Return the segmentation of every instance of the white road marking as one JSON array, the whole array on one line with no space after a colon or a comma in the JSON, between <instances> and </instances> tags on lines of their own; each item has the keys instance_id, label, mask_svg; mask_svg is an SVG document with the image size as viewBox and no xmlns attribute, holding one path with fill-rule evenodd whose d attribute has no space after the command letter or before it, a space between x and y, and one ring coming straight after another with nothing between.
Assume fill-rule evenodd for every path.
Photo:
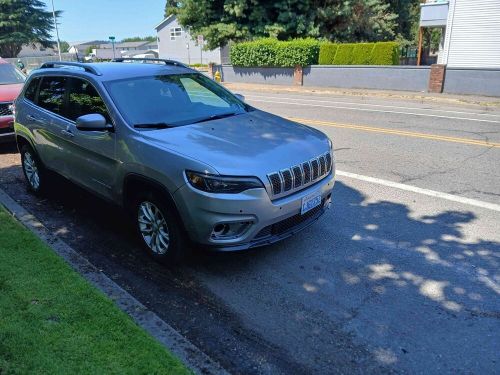
<instances>
[{"instance_id":1,"label":"white road marking","mask_svg":"<svg viewBox=\"0 0 500 375\"><path fill-rule=\"evenodd\" d=\"M376 112L409 115L428 117L443 118L447 119L462 120L491 123L500 124L500 120L495 120L479 119L463 117L445 116L441 115L427 114L411 112L395 111L384 110L363 108L357 108L341 106L335 106L323 105L308 103L287 102L283 101L264 100L254 99L249 99L249 101L282 104L288 104L298 106L318 107L329 108L346 109L358 111Z\"/></svg>"},{"instance_id":2,"label":"white road marking","mask_svg":"<svg viewBox=\"0 0 500 375\"><path fill-rule=\"evenodd\" d=\"M499 117L500 119L500 114L492 114L472 112L444 110L431 108L407 107L401 106L387 105L364 103L355 102L339 101L326 100L310 99L300 98L284 97L268 96L262 95L245 95L245 97L251 97L267 99L273 99L288 100L299 101L312 102L323 103L342 104L346 105L367 106L371 107L392 108L412 110L427 111L431 111L444 113L463 114L482 116L495 117Z\"/></svg>"},{"instance_id":3,"label":"white road marking","mask_svg":"<svg viewBox=\"0 0 500 375\"><path fill-rule=\"evenodd\" d=\"M344 171L336 170L337 175L359 180L376 184L389 187L412 192L455 202L478 207L500 212L500 205L496 204L458 196L446 193L435 191L395 182L372 177L366 176Z\"/></svg>"}]
</instances>

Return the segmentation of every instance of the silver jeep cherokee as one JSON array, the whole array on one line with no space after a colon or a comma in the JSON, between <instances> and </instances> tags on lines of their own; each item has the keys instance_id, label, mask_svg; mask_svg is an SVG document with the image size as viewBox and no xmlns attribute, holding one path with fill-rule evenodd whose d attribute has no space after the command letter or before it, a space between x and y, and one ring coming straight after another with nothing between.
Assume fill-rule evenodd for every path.
<instances>
[{"instance_id":1,"label":"silver jeep cherokee","mask_svg":"<svg viewBox=\"0 0 500 375\"><path fill-rule=\"evenodd\" d=\"M335 172L331 141L320 131L253 108L223 87L201 74L178 62L166 60L120 61L96 64L64 63L47 63L31 74L15 105L15 131L24 173L30 190L37 194L47 188L50 172L54 171L98 195L123 206L132 214L139 235L147 251L160 260L179 260L185 252L187 240L203 246L221 250L241 250L269 244L290 236L318 219L330 205Z\"/></svg>"}]
</instances>

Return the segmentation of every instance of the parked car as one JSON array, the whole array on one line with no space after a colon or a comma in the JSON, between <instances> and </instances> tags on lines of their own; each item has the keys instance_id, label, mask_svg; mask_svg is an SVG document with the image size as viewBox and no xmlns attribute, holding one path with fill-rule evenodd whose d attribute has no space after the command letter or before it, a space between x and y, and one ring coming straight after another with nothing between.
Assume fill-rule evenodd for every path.
<instances>
[{"instance_id":1,"label":"parked car","mask_svg":"<svg viewBox=\"0 0 500 375\"><path fill-rule=\"evenodd\" d=\"M184 254L188 240L209 248L225 251L247 249L270 244L288 237L316 221L330 205L335 172L332 144L328 137L320 131L253 108L219 84L192 69L177 62L154 60L155 64L116 62L96 64L64 63L47 63L32 74L17 101L15 130L23 168L29 189L38 194L46 188L50 178L49 170L56 172L104 198L121 205L130 213L145 249L159 260L178 261Z\"/></svg>"},{"instance_id":2,"label":"parked car","mask_svg":"<svg viewBox=\"0 0 500 375\"><path fill-rule=\"evenodd\" d=\"M6 61L0 58L0 143L14 141L14 128L13 124L14 120L13 111L13 103L21 91L25 80L25 75L19 70L17 68Z\"/></svg>"}]
</instances>

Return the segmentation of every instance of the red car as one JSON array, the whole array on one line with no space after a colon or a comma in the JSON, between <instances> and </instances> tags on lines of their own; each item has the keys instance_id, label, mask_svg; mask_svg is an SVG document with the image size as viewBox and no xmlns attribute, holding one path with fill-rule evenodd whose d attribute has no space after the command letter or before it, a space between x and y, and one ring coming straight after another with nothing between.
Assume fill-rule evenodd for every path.
<instances>
[{"instance_id":1,"label":"red car","mask_svg":"<svg viewBox=\"0 0 500 375\"><path fill-rule=\"evenodd\" d=\"M14 101L21 91L25 80L24 74L11 64L0 58L0 142L14 140L14 128L13 103Z\"/></svg>"}]
</instances>

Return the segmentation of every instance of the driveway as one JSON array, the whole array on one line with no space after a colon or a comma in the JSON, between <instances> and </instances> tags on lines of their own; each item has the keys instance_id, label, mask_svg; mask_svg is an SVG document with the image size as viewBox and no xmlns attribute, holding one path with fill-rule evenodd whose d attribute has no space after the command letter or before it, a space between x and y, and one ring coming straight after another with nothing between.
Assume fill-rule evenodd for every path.
<instances>
[{"instance_id":1,"label":"driveway","mask_svg":"<svg viewBox=\"0 0 500 375\"><path fill-rule=\"evenodd\" d=\"M500 111L475 105L424 103L404 99L362 98L331 95L244 91L249 103L263 109L310 124L328 133L334 141L339 172L332 208L319 222L287 241L262 249L232 254L198 253L191 263L176 269L169 269L154 262L143 255L128 223L120 211L60 178L47 198L39 199L25 192L18 157L13 148L0 146L0 187L105 273L231 372L248 374L371 373L496 373L500 362L500 161Z\"/></svg>"}]
</instances>

